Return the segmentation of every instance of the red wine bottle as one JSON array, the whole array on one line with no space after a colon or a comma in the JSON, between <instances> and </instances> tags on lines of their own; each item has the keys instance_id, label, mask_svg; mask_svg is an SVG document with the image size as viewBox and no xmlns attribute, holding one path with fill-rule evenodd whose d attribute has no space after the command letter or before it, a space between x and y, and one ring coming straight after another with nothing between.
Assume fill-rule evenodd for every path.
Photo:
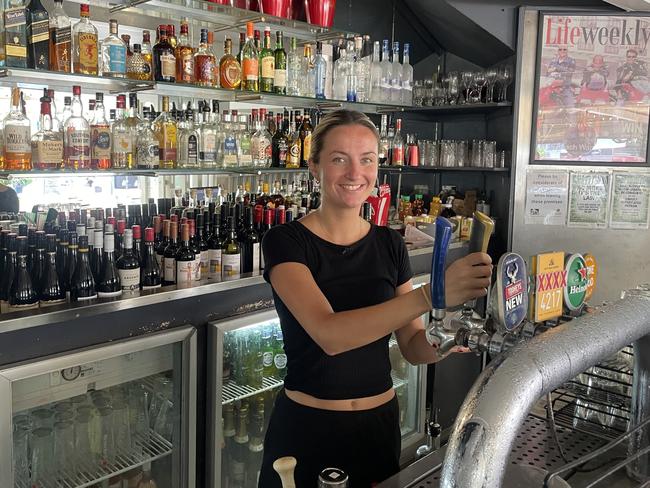
<instances>
[{"instance_id":1,"label":"red wine bottle","mask_svg":"<svg viewBox=\"0 0 650 488\"><path fill-rule=\"evenodd\" d=\"M178 233L178 222L172 221L169 226L170 227L169 236L169 242L164 251L164 275L163 284L167 285L176 284L176 253L178 249L177 241Z\"/></svg>"},{"instance_id":2,"label":"red wine bottle","mask_svg":"<svg viewBox=\"0 0 650 488\"><path fill-rule=\"evenodd\" d=\"M0 307L3 313L8 312L9 302L9 297L17 265L17 234L13 233L8 233L6 237L7 254L5 260L5 264L3 273L0 284Z\"/></svg>"},{"instance_id":3,"label":"red wine bottle","mask_svg":"<svg viewBox=\"0 0 650 488\"><path fill-rule=\"evenodd\" d=\"M106 232L103 236L103 255L101 261L101 266L97 281L97 290L99 298L107 298L120 296L122 292L121 282L116 265L116 261L114 247L114 236L112 224L106 224Z\"/></svg>"},{"instance_id":4,"label":"red wine bottle","mask_svg":"<svg viewBox=\"0 0 650 488\"><path fill-rule=\"evenodd\" d=\"M194 254L193 273L193 281L200 281L201 277L201 271L200 267L201 261L201 253L200 246L197 240L196 232L195 227L195 219L188 219L189 239L189 246Z\"/></svg>"},{"instance_id":5,"label":"red wine bottle","mask_svg":"<svg viewBox=\"0 0 650 488\"><path fill-rule=\"evenodd\" d=\"M89 231L89 233L93 233L95 237L93 238L94 244L93 249L91 257L91 267L95 281L99 284L100 280L101 272L103 264L104 240L104 234L103 229L94 229ZM98 287L98 292L100 291Z\"/></svg>"},{"instance_id":6,"label":"red wine bottle","mask_svg":"<svg viewBox=\"0 0 650 488\"><path fill-rule=\"evenodd\" d=\"M221 279L221 261L223 241L220 235L220 214L214 213L212 216L212 233L208 240L208 259L209 263L208 268L208 279Z\"/></svg>"},{"instance_id":7,"label":"red wine bottle","mask_svg":"<svg viewBox=\"0 0 650 488\"><path fill-rule=\"evenodd\" d=\"M181 224L181 243L177 250L175 258L176 260L176 281L177 285L186 285L190 284L194 281L195 273L195 253L190 244L190 224Z\"/></svg>"},{"instance_id":8,"label":"red wine bottle","mask_svg":"<svg viewBox=\"0 0 650 488\"><path fill-rule=\"evenodd\" d=\"M123 253L117 260L117 267L123 293L134 293L139 291L140 287L140 260L135 254L133 248L133 231L130 229L125 229L123 239Z\"/></svg>"},{"instance_id":9,"label":"red wine bottle","mask_svg":"<svg viewBox=\"0 0 650 488\"><path fill-rule=\"evenodd\" d=\"M78 249L78 237L76 232L69 232L68 240L69 240L68 246L67 257L66 263L67 265L64 276L64 284L66 292L69 294L72 286L72 282L77 261Z\"/></svg>"},{"instance_id":10,"label":"red wine bottle","mask_svg":"<svg viewBox=\"0 0 650 488\"><path fill-rule=\"evenodd\" d=\"M254 227L253 212L252 207L248 206L245 209L245 225L243 233L242 231L241 250L241 273L258 273L260 268L260 238Z\"/></svg>"},{"instance_id":11,"label":"red wine bottle","mask_svg":"<svg viewBox=\"0 0 650 488\"><path fill-rule=\"evenodd\" d=\"M207 212L205 213L198 213L196 217L196 226L197 230L195 239L199 252L199 279L204 280L208 278L208 273L209 261L207 240L205 236L206 232L206 228L209 228L209 223L206 218Z\"/></svg>"},{"instance_id":12,"label":"red wine bottle","mask_svg":"<svg viewBox=\"0 0 650 488\"><path fill-rule=\"evenodd\" d=\"M56 250L56 235L49 233L46 237L46 254L44 271L40 283L40 306L43 307L60 304L66 302L66 294L57 271L57 266L56 259L57 255Z\"/></svg>"},{"instance_id":13,"label":"red wine bottle","mask_svg":"<svg viewBox=\"0 0 650 488\"><path fill-rule=\"evenodd\" d=\"M137 258L139 262L142 262L144 256L144 251L142 243L142 233L140 224L134 224L131 229L133 233L133 255Z\"/></svg>"},{"instance_id":14,"label":"red wine bottle","mask_svg":"<svg viewBox=\"0 0 650 488\"><path fill-rule=\"evenodd\" d=\"M29 309L38 308L38 295L33 285L30 274L27 268L27 255L25 251L17 256L17 267L10 291L9 296L9 311L19 311Z\"/></svg>"},{"instance_id":15,"label":"red wine bottle","mask_svg":"<svg viewBox=\"0 0 650 488\"><path fill-rule=\"evenodd\" d=\"M151 289L160 288L162 282L160 269L154 249L154 228L149 227L145 229L144 257L141 268L141 286L143 290L147 290Z\"/></svg>"},{"instance_id":16,"label":"red wine bottle","mask_svg":"<svg viewBox=\"0 0 650 488\"><path fill-rule=\"evenodd\" d=\"M62 280L65 280L67 266L68 246L68 229L61 229L59 232L59 241L57 247L57 257L58 273Z\"/></svg>"},{"instance_id":17,"label":"red wine bottle","mask_svg":"<svg viewBox=\"0 0 650 488\"><path fill-rule=\"evenodd\" d=\"M35 243L34 248L32 251L32 264L30 274L32 278L32 282L35 288L37 293L40 293L40 288L45 269L46 261L46 235L44 231L37 231L35 234Z\"/></svg>"},{"instance_id":18,"label":"red wine bottle","mask_svg":"<svg viewBox=\"0 0 650 488\"><path fill-rule=\"evenodd\" d=\"M81 236L78 240L78 245L77 262L75 268L70 295L71 301L87 301L97 298L95 283L90 267L89 256L88 241L87 236Z\"/></svg>"}]
</instances>

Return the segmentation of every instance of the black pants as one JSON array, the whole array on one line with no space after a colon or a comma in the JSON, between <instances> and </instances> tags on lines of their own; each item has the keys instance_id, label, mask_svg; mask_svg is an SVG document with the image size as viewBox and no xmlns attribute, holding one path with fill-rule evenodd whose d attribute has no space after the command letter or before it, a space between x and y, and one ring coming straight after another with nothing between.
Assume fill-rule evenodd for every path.
<instances>
[{"instance_id":1,"label":"black pants","mask_svg":"<svg viewBox=\"0 0 650 488\"><path fill-rule=\"evenodd\" d=\"M281 480L271 466L278 457L293 456L298 460L295 475L296 485L301 488L316 488L319 473L326 467L338 467L348 474L350 488L369 488L374 483L380 482L399 471L399 457L401 449L398 402L396 397L385 404L370 410L356 411L330 411L303 406L289 399L282 389L275 402L265 440L263 460L258 488L281 488Z\"/></svg>"}]
</instances>

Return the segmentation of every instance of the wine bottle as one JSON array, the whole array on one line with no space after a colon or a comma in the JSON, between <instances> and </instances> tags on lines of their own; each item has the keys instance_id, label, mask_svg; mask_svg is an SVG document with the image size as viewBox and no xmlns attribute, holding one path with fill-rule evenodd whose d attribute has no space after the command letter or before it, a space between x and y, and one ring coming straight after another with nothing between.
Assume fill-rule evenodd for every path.
<instances>
[{"instance_id":1,"label":"wine bottle","mask_svg":"<svg viewBox=\"0 0 650 488\"><path fill-rule=\"evenodd\" d=\"M196 223L197 229L196 238L196 242L198 246L200 257L200 279L203 280L208 278L209 257L208 252L208 246L206 236L206 229L209 229L209 223L207 219L208 212L203 214L199 213L196 217Z\"/></svg>"},{"instance_id":2,"label":"wine bottle","mask_svg":"<svg viewBox=\"0 0 650 488\"><path fill-rule=\"evenodd\" d=\"M141 276L140 280L142 289L145 290L153 289L161 287L161 274L154 248L154 228L148 227L145 230L144 255L141 268Z\"/></svg>"},{"instance_id":3,"label":"wine bottle","mask_svg":"<svg viewBox=\"0 0 650 488\"><path fill-rule=\"evenodd\" d=\"M222 251L222 280L234 279L240 274L241 268L241 255L240 246L237 238L236 223L233 217L228 217L229 234L223 244Z\"/></svg>"},{"instance_id":4,"label":"wine bottle","mask_svg":"<svg viewBox=\"0 0 650 488\"><path fill-rule=\"evenodd\" d=\"M9 311L20 311L28 309L38 308L38 295L33 285L27 266L27 254L22 252L17 257L17 265L15 274L9 294Z\"/></svg>"},{"instance_id":5,"label":"wine bottle","mask_svg":"<svg viewBox=\"0 0 650 488\"><path fill-rule=\"evenodd\" d=\"M133 231L130 229L125 229L123 239L123 254L118 258L116 263L121 283L122 291L130 294L138 292L140 288L140 263L139 259L135 254L133 248Z\"/></svg>"},{"instance_id":6,"label":"wine bottle","mask_svg":"<svg viewBox=\"0 0 650 488\"><path fill-rule=\"evenodd\" d=\"M81 301L86 301L97 298L94 279L90 268L88 244L88 240L87 236L81 236L78 240L78 246L77 261L73 278L72 285L70 292L70 298L72 302Z\"/></svg>"},{"instance_id":7,"label":"wine bottle","mask_svg":"<svg viewBox=\"0 0 650 488\"><path fill-rule=\"evenodd\" d=\"M98 277L97 284L97 290L99 298L116 297L122 295L122 288L119 274L116 265L114 246L114 236L113 229L111 224L106 224L106 232L103 236L103 254L101 260L101 266Z\"/></svg>"},{"instance_id":8,"label":"wine bottle","mask_svg":"<svg viewBox=\"0 0 650 488\"><path fill-rule=\"evenodd\" d=\"M7 250L7 236L12 232L7 229L3 229L0 233L0 277L4 276L4 272L6 261L8 251ZM0 280L1 283L1 277Z\"/></svg>"},{"instance_id":9,"label":"wine bottle","mask_svg":"<svg viewBox=\"0 0 650 488\"><path fill-rule=\"evenodd\" d=\"M58 267L57 271L62 280L64 281L66 268L67 268L68 242L68 229L61 229L59 232L59 240L57 248L57 263Z\"/></svg>"},{"instance_id":10,"label":"wine bottle","mask_svg":"<svg viewBox=\"0 0 650 488\"><path fill-rule=\"evenodd\" d=\"M57 271L57 265L56 260L57 256L56 235L49 233L46 237L46 252L44 272L40 284L40 306L43 307L60 304L66 302L66 294Z\"/></svg>"},{"instance_id":11,"label":"wine bottle","mask_svg":"<svg viewBox=\"0 0 650 488\"><path fill-rule=\"evenodd\" d=\"M188 219L189 237L189 246L194 254L193 273L193 281L200 281L201 277L201 253L200 246L197 240L195 229L195 219Z\"/></svg>"},{"instance_id":12,"label":"wine bottle","mask_svg":"<svg viewBox=\"0 0 650 488\"><path fill-rule=\"evenodd\" d=\"M133 234L133 253L140 263L142 262L144 255L144 249L142 243L142 233L140 224L136 224L131 227ZM140 218L138 216L136 220Z\"/></svg>"},{"instance_id":13,"label":"wine bottle","mask_svg":"<svg viewBox=\"0 0 650 488\"><path fill-rule=\"evenodd\" d=\"M164 251L164 279L163 284L167 285L176 284L176 252L178 249L177 241L178 233L178 222L173 221L170 223L169 242Z\"/></svg>"},{"instance_id":14,"label":"wine bottle","mask_svg":"<svg viewBox=\"0 0 650 488\"><path fill-rule=\"evenodd\" d=\"M7 254L5 260L4 270L0 287L0 309L2 313L8 312L9 302L9 297L17 265L17 234L13 233L9 233L6 237Z\"/></svg>"},{"instance_id":15,"label":"wine bottle","mask_svg":"<svg viewBox=\"0 0 650 488\"><path fill-rule=\"evenodd\" d=\"M177 285L188 285L194 281L195 254L190 245L190 224L181 224L181 243L177 250L175 258L176 262L176 281Z\"/></svg>"},{"instance_id":16,"label":"wine bottle","mask_svg":"<svg viewBox=\"0 0 650 488\"><path fill-rule=\"evenodd\" d=\"M120 257L123 251L123 243L124 233L126 229L126 219L118 219L116 222L116 227L117 231L115 237L115 247L116 259Z\"/></svg>"},{"instance_id":17,"label":"wine bottle","mask_svg":"<svg viewBox=\"0 0 650 488\"><path fill-rule=\"evenodd\" d=\"M37 293L40 293L40 288L45 270L46 260L46 235L44 231L39 231L35 232L36 242L33 252L31 271L30 274L32 278L32 282L35 288Z\"/></svg>"},{"instance_id":18,"label":"wine bottle","mask_svg":"<svg viewBox=\"0 0 650 488\"><path fill-rule=\"evenodd\" d=\"M169 237L171 220L164 219L161 224L162 232L162 236L156 248L156 257L161 273L164 273L164 252L166 248L169 243Z\"/></svg>"},{"instance_id":19,"label":"wine bottle","mask_svg":"<svg viewBox=\"0 0 650 488\"><path fill-rule=\"evenodd\" d=\"M76 232L69 232L69 236L68 239L69 241L67 253L66 267L64 277L64 284L66 292L69 295L72 286L72 282L74 275L75 268L77 263L78 247L78 237Z\"/></svg>"},{"instance_id":20,"label":"wine bottle","mask_svg":"<svg viewBox=\"0 0 650 488\"><path fill-rule=\"evenodd\" d=\"M93 276L99 285L100 280L101 272L103 264L104 240L104 234L103 229L97 229L97 228L92 231L95 235L94 242L93 253L91 256L91 267L93 274ZM98 287L98 292L100 291Z\"/></svg>"},{"instance_id":21,"label":"wine bottle","mask_svg":"<svg viewBox=\"0 0 650 488\"><path fill-rule=\"evenodd\" d=\"M212 234L208 240L208 262L209 260L208 275L209 279L221 279L221 262L223 242L220 236L220 214L214 213L212 216Z\"/></svg>"},{"instance_id":22,"label":"wine bottle","mask_svg":"<svg viewBox=\"0 0 650 488\"><path fill-rule=\"evenodd\" d=\"M241 273L258 273L260 268L260 239L258 233L255 231L253 217L253 211L252 207L248 206L245 209L245 228L243 234L243 238L241 241Z\"/></svg>"}]
</instances>

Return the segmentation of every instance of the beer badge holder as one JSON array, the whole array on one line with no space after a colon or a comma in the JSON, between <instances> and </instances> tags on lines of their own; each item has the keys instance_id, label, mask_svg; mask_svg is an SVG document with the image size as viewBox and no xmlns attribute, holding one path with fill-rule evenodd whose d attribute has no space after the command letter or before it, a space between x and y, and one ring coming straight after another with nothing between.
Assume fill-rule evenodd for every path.
<instances>
[{"instance_id":1,"label":"beer badge holder","mask_svg":"<svg viewBox=\"0 0 650 488\"><path fill-rule=\"evenodd\" d=\"M496 272L496 283L492 290L490 310L496 331L503 334L510 333L516 330L527 317L528 307L528 276L526 264L523 258L515 253L506 253L500 258Z\"/></svg>"}]
</instances>

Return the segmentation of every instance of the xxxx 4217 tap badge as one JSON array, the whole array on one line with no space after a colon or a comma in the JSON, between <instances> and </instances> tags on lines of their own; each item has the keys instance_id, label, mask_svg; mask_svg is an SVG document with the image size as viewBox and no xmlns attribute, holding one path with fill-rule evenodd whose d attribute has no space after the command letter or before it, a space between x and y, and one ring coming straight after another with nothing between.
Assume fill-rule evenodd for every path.
<instances>
[{"instance_id":1,"label":"xxxx 4217 tap badge","mask_svg":"<svg viewBox=\"0 0 650 488\"><path fill-rule=\"evenodd\" d=\"M585 301L588 287L588 267L585 260L581 254L572 254L567 257L565 265L566 277L566 284L564 290L564 303L566 308L570 311L577 311L582 307Z\"/></svg>"},{"instance_id":2,"label":"xxxx 4217 tap badge","mask_svg":"<svg viewBox=\"0 0 650 488\"><path fill-rule=\"evenodd\" d=\"M518 327L526 317L528 306L528 278L526 266L524 259L516 253L507 253L500 258L497 268L498 325L503 327L507 331L512 331Z\"/></svg>"}]
</instances>

